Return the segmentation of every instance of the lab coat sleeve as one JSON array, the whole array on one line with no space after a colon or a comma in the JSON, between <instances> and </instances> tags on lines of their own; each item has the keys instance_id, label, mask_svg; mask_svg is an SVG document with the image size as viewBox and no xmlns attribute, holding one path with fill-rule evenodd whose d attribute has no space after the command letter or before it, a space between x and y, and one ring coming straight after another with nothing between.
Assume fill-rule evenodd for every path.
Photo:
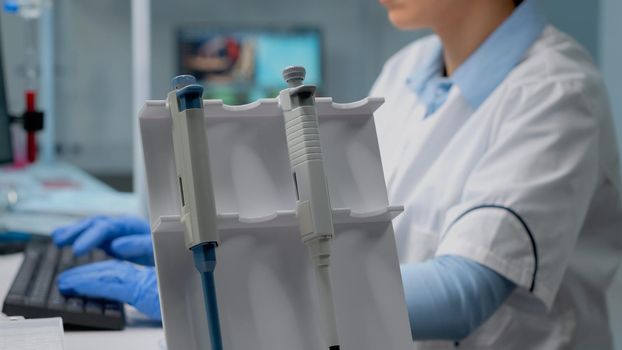
<instances>
[{"instance_id":1,"label":"lab coat sleeve","mask_svg":"<svg viewBox=\"0 0 622 350\"><path fill-rule=\"evenodd\" d=\"M554 300L581 228L595 190L599 172L598 144L601 115L589 101L589 87L579 79L535 82L505 91L502 97L508 103L501 104L495 113L496 123L491 133L488 150L475 165L467 178L460 203L449 210L445 218L443 232L436 255L452 254L469 258L494 270L535 295L550 309Z\"/></svg>"}]
</instances>

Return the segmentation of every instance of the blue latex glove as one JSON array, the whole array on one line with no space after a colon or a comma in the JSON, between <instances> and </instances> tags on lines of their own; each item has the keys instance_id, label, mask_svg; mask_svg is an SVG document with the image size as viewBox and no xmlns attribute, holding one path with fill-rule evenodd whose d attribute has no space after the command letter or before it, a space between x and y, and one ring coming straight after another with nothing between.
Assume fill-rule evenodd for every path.
<instances>
[{"instance_id":1,"label":"blue latex glove","mask_svg":"<svg viewBox=\"0 0 622 350\"><path fill-rule=\"evenodd\" d=\"M62 294L67 296L76 295L120 301L131 305L152 319L161 320L160 304L155 271L153 267L138 267L130 263L116 260L110 260L101 262L85 265L68 270L60 274L58 278L58 285Z\"/></svg>"},{"instance_id":2,"label":"blue latex glove","mask_svg":"<svg viewBox=\"0 0 622 350\"><path fill-rule=\"evenodd\" d=\"M52 233L52 237L55 243L60 246L72 245L75 256L84 255L96 248L102 248L110 255L122 259L145 265L154 265L153 248L149 224L143 219L129 216L117 217L95 216L81 221L77 223L59 228Z\"/></svg>"}]
</instances>

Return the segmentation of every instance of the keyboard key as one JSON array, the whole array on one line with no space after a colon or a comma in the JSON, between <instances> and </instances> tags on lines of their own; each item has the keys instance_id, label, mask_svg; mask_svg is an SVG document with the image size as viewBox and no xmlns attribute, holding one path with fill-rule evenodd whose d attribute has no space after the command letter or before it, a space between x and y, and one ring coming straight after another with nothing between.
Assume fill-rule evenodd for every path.
<instances>
[{"instance_id":1,"label":"keyboard key","mask_svg":"<svg viewBox=\"0 0 622 350\"><path fill-rule=\"evenodd\" d=\"M17 295L25 295L27 291L28 286L34 274L41 255L41 251L34 251L29 249L26 253L22 265L18 274L14 281L9 293Z\"/></svg>"},{"instance_id":2,"label":"keyboard key","mask_svg":"<svg viewBox=\"0 0 622 350\"><path fill-rule=\"evenodd\" d=\"M121 317L122 313L119 304L109 303L105 305L104 313L106 316L115 317Z\"/></svg>"},{"instance_id":3,"label":"keyboard key","mask_svg":"<svg viewBox=\"0 0 622 350\"><path fill-rule=\"evenodd\" d=\"M102 303L92 300L87 300L85 306L85 312L92 314L98 314L98 315L103 313L103 307Z\"/></svg>"},{"instance_id":4,"label":"keyboard key","mask_svg":"<svg viewBox=\"0 0 622 350\"><path fill-rule=\"evenodd\" d=\"M6 296L5 303L18 304L24 303L23 302L24 300L24 296L22 295L14 294L10 294Z\"/></svg>"},{"instance_id":5,"label":"keyboard key","mask_svg":"<svg viewBox=\"0 0 622 350\"><path fill-rule=\"evenodd\" d=\"M91 262L98 262L108 260L111 258L102 250L98 250L100 249L93 251L92 258Z\"/></svg>"},{"instance_id":6,"label":"keyboard key","mask_svg":"<svg viewBox=\"0 0 622 350\"><path fill-rule=\"evenodd\" d=\"M50 298L47 304L47 307L54 310L64 310L65 308L65 298L61 296L62 297L56 298Z\"/></svg>"},{"instance_id":7,"label":"keyboard key","mask_svg":"<svg viewBox=\"0 0 622 350\"><path fill-rule=\"evenodd\" d=\"M49 309L60 310L64 310L65 306L65 297L61 295L61 294L58 288L58 283L56 278L55 278L51 287L51 288L47 305Z\"/></svg>"},{"instance_id":8,"label":"keyboard key","mask_svg":"<svg viewBox=\"0 0 622 350\"><path fill-rule=\"evenodd\" d=\"M83 309L84 303L83 299L75 297L71 297L66 299L66 305L65 309L68 311L73 312L83 312L84 308Z\"/></svg>"},{"instance_id":9,"label":"keyboard key","mask_svg":"<svg viewBox=\"0 0 622 350\"><path fill-rule=\"evenodd\" d=\"M85 254L87 255L84 255L77 257L75 261L77 267L78 266L87 264L91 262L91 258L90 254Z\"/></svg>"},{"instance_id":10,"label":"keyboard key","mask_svg":"<svg viewBox=\"0 0 622 350\"><path fill-rule=\"evenodd\" d=\"M70 268L74 266L74 260L75 258L71 247L63 247L61 253L60 260L57 267L57 270L59 273Z\"/></svg>"},{"instance_id":11,"label":"keyboard key","mask_svg":"<svg viewBox=\"0 0 622 350\"><path fill-rule=\"evenodd\" d=\"M27 305L39 307L43 307L45 304L46 295L44 294L38 293L33 296L26 298L25 302Z\"/></svg>"},{"instance_id":12,"label":"keyboard key","mask_svg":"<svg viewBox=\"0 0 622 350\"><path fill-rule=\"evenodd\" d=\"M50 290L51 286L56 270L56 264L60 253L58 248L54 245L50 244L47 249L46 253L42 260L37 272L37 275L34 281L34 285L30 289L30 294L26 301L27 305L38 306L45 306L46 298Z\"/></svg>"}]
</instances>

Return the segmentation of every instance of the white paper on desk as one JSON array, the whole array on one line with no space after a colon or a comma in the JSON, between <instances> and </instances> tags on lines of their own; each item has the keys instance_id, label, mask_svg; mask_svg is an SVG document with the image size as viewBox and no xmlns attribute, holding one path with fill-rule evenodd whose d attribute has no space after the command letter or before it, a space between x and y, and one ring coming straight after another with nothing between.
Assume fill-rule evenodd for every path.
<instances>
[{"instance_id":1,"label":"white paper on desk","mask_svg":"<svg viewBox=\"0 0 622 350\"><path fill-rule=\"evenodd\" d=\"M36 319L9 321L0 320L0 350L64 350L63 337L63 327L61 318L48 318L46 319Z\"/></svg>"}]
</instances>

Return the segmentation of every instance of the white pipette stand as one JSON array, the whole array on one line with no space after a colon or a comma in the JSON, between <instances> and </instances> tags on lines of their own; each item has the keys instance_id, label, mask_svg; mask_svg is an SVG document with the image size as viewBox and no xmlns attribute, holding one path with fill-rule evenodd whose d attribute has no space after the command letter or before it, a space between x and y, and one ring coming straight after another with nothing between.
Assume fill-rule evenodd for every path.
<instances>
[{"instance_id":1,"label":"white pipette stand","mask_svg":"<svg viewBox=\"0 0 622 350\"><path fill-rule=\"evenodd\" d=\"M288 155L282 112L277 99L263 99L245 106L228 106L217 100L204 100L209 156L213 179L221 243L217 251L218 263L216 281L224 350L272 350L276 349L319 350L328 348L323 332L314 271L307 249L301 242L296 209L296 198ZM316 106L319 122L325 170L333 212L334 236L331 245L331 278L336 320L342 350L405 350L413 348L403 293L395 240L391 222L404 208L389 205L384 181L372 113L383 103L383 98L369 98L350 104L336 104L329 98L316 98ZM184 242L184 229L180 221L180 196L173 152L170 114L164 101L148 101L140 113L140 123L146 168L151 223L167 347L171 350L210 350L209 335L200 280Z\"/></svg>"}]
</instances>

